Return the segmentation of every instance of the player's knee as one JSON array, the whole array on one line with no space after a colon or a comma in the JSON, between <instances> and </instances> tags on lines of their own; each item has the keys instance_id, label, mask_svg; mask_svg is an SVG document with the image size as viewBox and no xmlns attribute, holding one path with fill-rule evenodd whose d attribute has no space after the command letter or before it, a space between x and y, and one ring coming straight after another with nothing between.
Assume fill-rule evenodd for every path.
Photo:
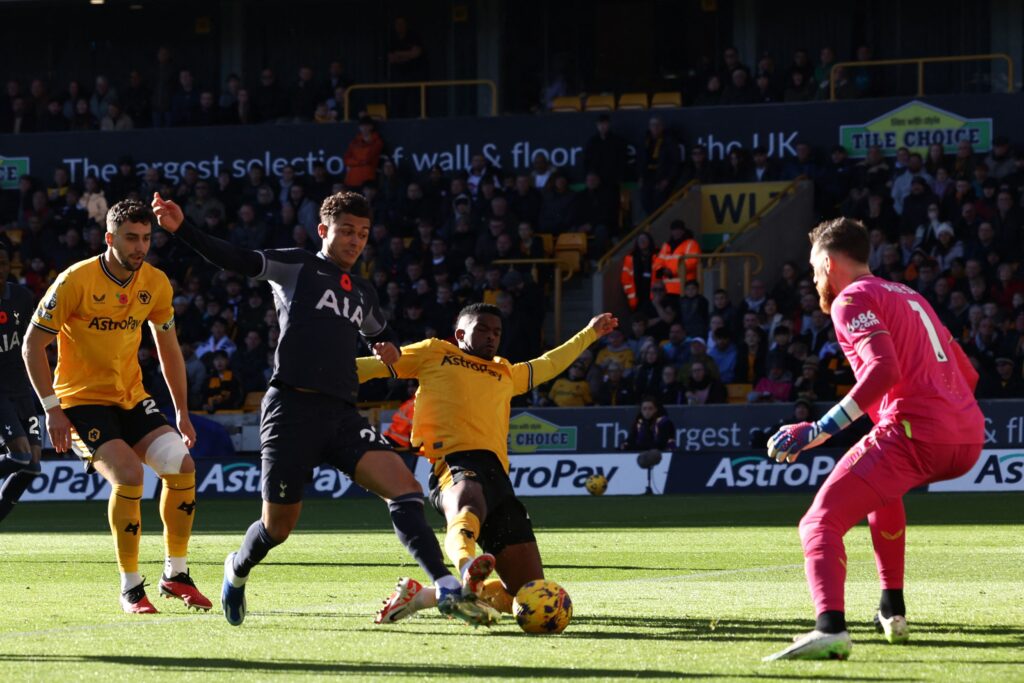
<instances>
[{"instance_id":1,"label":"player's knee","mask_svg":"<svg viewBox=\"0 0 1024 683\"><path fill-rule=\"evenodd\" d=\"M183 441L177 433L167 432L154 439L147 449L145 456L145 462L159 475L177 474L195 471L194 464ZM184 469L187 460L188 469Z\"/></svg>"},{"instance_id":2,"label":"player's knee","mask_svg":"<svg viewBox=\"0 0 1024 683\"><path fill-rule=\"evenodd\" d=\"M110 482L112 485L137 486L142 486L144 482L143 470L142 465L137 458L125 458L119 462L112 469L115 480Z\"/></svg>"},{"instance_id":3,"label":"player's knee","mask_svg":"<svg viewBox=\"0 0 1024 683\"><path fill-rule=\"evenodd\" d=\"M279 544L284 542L290 535L296 525L296 520L284 519L264 519L264 526L267 532L274 541Z\"/></svg>"}]
</instances>

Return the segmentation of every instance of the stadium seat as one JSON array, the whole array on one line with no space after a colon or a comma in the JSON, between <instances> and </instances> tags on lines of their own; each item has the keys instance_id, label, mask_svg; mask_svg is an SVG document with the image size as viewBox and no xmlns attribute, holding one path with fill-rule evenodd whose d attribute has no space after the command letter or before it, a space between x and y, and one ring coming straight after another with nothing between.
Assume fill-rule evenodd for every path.
<instances>
[{"instance_id":1,"label":"stadium seat","mask_svg":"<svg viewBox=\"0 0 1024 683\"><path fill-rule=\"evenodd\" d=\"M366 105L366 114L373 119L379 121L387 121L387 105L378 103L376 104L370 104Z\"/></svg>"},{"instance_id":2,"label":"stadium seat","mask_svg":"<svg viewBox=\"0 0 1024 683\"><path fill-rule=\"evenodd\" d=\"M243 411L248 412L255 412L260 410L261 406L261 402L265 392L259 392L253 391L246 394L245 400L243 406Z\"/></svg>"},{"instance_id":3,"label":"stadium seat","mask_svg":"<svg viewBox=\"0 0 1024 683\"><path fill-rule=\"evenodd\" d=\"M559 267L570 276L575 273L581 271L581 256L580 252L572 250L564 250L560 251L556 251L555 256Z\"/></svg>"},{"instance_id":4,"label":"stadium seat","mask_svg":"<svg viewBox=\"0 0 1024 683\"><path fill-rule=\"evenodd\" d=\"M613 95L592 95L587 97L585 104L585 111L613 111L615 108L615 100Z\"/></svg>"},{"instance_id":5,"label":"stadium seat","mask_svg":"<svg viewBox=\"0 0 1024 683\"><path fill-rule=\"evenodd\" d=\"M753 385L748 383L730 383L726 385L727 391L728 403L733 404L746 404L748 395L753 389Z\"/></svg>"},{"instance_id":6,"label":"stadium seat","mask_svg":"<svg viewBox=\"0 0 1024 683\"><path fill-rule=\"evenodd\" d=\"M659 92L654 94L651 103L651 108L673 108L682 106L682 100L680 92Z\"/></svg>"},{"instance_id":7,"label":"stadium seat","mask_svg":"<svg viewBox=\"0 0 1024 683\"><path fill-rule=\"evenodd\" d=\"M23 232L21 229L13 228L9 228L3 232L8 237L10 241L13 246L17 247L21 245L23 236Z\"/></svg>"},{"instance_id":8,"label":"stadium seat","mask_svg":"<svg viewBox=\"0 0 1024 683\"><path fill-rule=\"evenodd\" d=\"M618 105L618 109L648 109L648 97L646 93L624 93L619 98Z\"/></svg>"},{"instance_id":9,"label":"stadium seat","mask_svg":"<svg viewBox=\"0 0 1024 683\"><path fill-rule=\"evenodd\" d=\"M544 256L546 258L550 258L554 252L554 235L547 233L537 233L536 236L540 238L542 243Z\"/></svg>"},{"instance_id":10,"label":"stadium seat","mask_svg":"<svg viewBox=\"0 0 1024 683\"><path fill-rule=\"evenodd\" d=\"M576 232L566 232L558 235L555 244L555 253L563 251L575 251L584 255L587 251L587 234Z\"/></svg>"},{"instance_id":11,"label":"stadium seat","mask_svg":"<svg viewBox=\"0 0 1024 683\"><path fill-rule=\"evenodd\" d=\"M557 112L579 112L581 109L581 104L579 96L564 96L562 97L556 97L552 103L552 111Z\"/></svg>"}]
</instances>

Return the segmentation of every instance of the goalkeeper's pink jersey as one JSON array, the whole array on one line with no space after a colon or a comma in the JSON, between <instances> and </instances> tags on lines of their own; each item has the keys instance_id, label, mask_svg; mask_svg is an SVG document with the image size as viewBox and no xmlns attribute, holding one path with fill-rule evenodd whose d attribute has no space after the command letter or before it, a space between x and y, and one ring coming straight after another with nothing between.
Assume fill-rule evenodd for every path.
<instances>
[{"instance_id":1,"label":"goalkeeper's pink jersey","mask_svg":"<svg viewBox=\"0 0 1024 683\"><path fill-rule=\"evenodd\" d=\"M897 424L910 439L939 444L984 444L984 418L952 352L952 336L940 321L926 299L908 286L866 275L845 288L832 304L831 315L840 345L860 383L868 372L867 361L859 353L865 341L876 334L887 333L891 335L901 375L900 380L888 390L876 405L859 407L878 425Z\"/></svg>"}]
</instances>

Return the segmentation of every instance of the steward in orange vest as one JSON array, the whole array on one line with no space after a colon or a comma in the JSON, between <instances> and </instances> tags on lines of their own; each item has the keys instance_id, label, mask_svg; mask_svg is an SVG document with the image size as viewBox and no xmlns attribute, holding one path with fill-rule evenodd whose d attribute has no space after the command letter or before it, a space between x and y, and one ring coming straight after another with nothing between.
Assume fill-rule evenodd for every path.
<instances>
[{"instance_id":1,"label":"steward in orange vest","mask_svg":"<svg viewBox=\"0 0 1024 683\"><path fill-rule=\"evenodd\" d=\"M652 267L655 257L653 240L648 233L640 233L636 238L633 251L624 257L620 278L620 282L628 303L631 310L636 310L639 302L648 300L650 296L652 273Z\"/></svg>"},{"instance_id":2,"label":"steward in orange vest","mask_svg":"<svg viewBox=\"0 0 1024 683\"><path fill-rule=\"evenodd\" d=\"M697 280L698 259L684 259L685 255L701 255L700 246L682 220L674 220L670 227L670 239L662 245L661 249L654 261L652 283L664 282L666 295L682 295L683 283L688 280ZM684 270L685 277L680 277L680 261L685 261Z\"/></svg>"}]
</instances>

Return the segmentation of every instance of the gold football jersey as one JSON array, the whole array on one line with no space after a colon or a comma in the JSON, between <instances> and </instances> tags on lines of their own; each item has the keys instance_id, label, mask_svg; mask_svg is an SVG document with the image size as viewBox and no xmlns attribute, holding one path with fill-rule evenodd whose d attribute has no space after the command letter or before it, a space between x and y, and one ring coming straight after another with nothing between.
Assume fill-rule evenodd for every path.
<instances>
[{"instance_id":1,"label":"gold football jersey","mask_svg":"<svg viewBox=\"0 0 1024 683\"><path fill-rule=\"evenodd\" d=\"M137 355L140 343L143 323L149 321L166 331L173 327L172 289L167 276L146 262L125 281L120 281L108 271L102 255L76 263L60 274L38 305L32 320L33 325L58 337L58 360L54 378L54 389L63 407L87 404L112 405L129 410L146 397Z\"/></svg>"}]
</instances>

